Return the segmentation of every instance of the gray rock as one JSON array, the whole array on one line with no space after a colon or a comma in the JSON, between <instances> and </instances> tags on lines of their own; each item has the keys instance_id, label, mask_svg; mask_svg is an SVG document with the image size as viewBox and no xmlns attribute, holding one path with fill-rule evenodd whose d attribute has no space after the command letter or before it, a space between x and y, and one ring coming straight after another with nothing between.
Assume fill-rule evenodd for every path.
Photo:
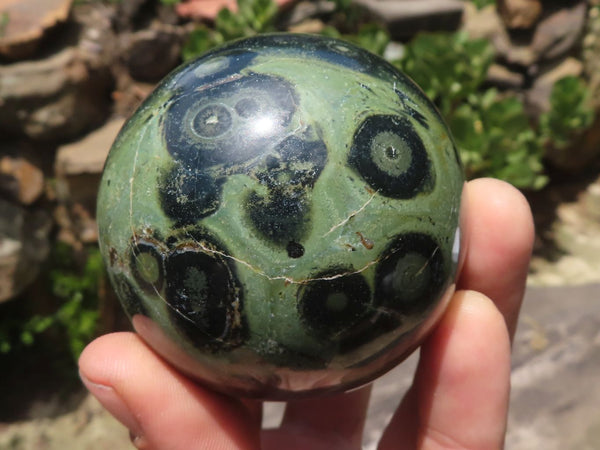
<instances>
[{"instance_id":1,"label":"gray rock","mask_svg":"<svg viewBox=\"0 0 600 450\"><path fill-rule=\"evenodd\" d=\"M486 78L489 83L502 88L506 88L516 90L520 90L523 86L525 81L525 77L522 73L514 72L502 65L498 64L492 64L489 69Z\"/></svg>"},{"instance_id":2,"label":"gray rock","mask_svg":"<svg viewBox=\"0 0 600 450\"><path fill-rule=\"evenodd\" d=\"M55 211L55 219L59 228L59 239L77 248L82 244L97 242L97 225L95 220L96 198L102 170L109 150L124 122L124 119L114 119L78 141L60 146L56 155L55 166L58 206Z\"/></svg>"},{"instance_id":3,"label":"gray rock","mask_svg":"<svg viewBox=\"0 0 600 450\"><path fill-rule=\"evenodd\" d=\"M399 39L408 37L423 31L452 31L457 29L460 25L465 2L458 0L356 0L356 3L364 7L377 19L385 23L392 37Z\"/></svg>"},{"instance_id":4,"label":"gray rock","mask_svg":"<svg viewBox=\"0 0 600 450\"><path fill-rule=\"evenodd\" d=\"M113 119L102 126L77 141L60 146L57 151L55 163L55 171L57 175L62 178L85 174L100 174L111 146L124 123L124 119Z\"/></svg>"},{"instance_id":5,"label":"gray rock","mask_svg":"<svg viewBox=\"0 0 600 450\"><path fill-rule=\"evenodd\" d=\"M543 18L537 26L532 40L531 47L538 60L550 60L564 55L571 50L583 35L587 9L587 1L580 1L575 3L573 7L563 7Z\"/></svg>"},{"instance_id":6,"label":"gray rock","mask_svg":"<svg viewBox=\"0 0 600 450\"><path fill-rule=\"evenodd\" d=\"M0 198L0 302L13 298L22 292L38 275L41 265L49 253L49 242L48 238L52 223L48 214L42 210L29 210Z\"/></svg>"},{"instance_id":7,"label":"gray rock","mask_svg":"<svg viewBox=\"0 0 600 450\"><path fill-rule=\"evenodd\" d=\"M303 1L295 2L283 16L282 26L287 29L287 28L296 26L306 21L312 20L319 17L333 13L335 10L335 5L332 1L318 0L316 1Z\"/></svg>"},{"instance_id":8,"label":"gray rock","mask_svg":"<svg viewBox=\"0 0 600 450\"><path fill-rule=\"evenodd\" d=\"M80 48L68 47L59 52L43 59L0 66L0 132L10 135L21 135L36 140L65 140L73 137L101 122L108 112L111 81L107 68L96 67Z\"/></svg>"},{"instance_id":9,"label":"gray rock","mask_svg":"<svg viewBox=\"0 0 600 450\"><path fill-rule=\"evenodd\" d=\"M148 29L136 32L122 37L123 47L122 57L130 75L136 80L147 81L157 81L166 75L181 62L181 50L183 42L183 35L177 28L164 26L158 29Z\"/></svg>"},{"instance_id":10,"label":"gray rock","mask_svg":"<svg viewBox=\"0 0 600 450\"><path fill-rule=\"evenodd\" d=\"M496 52L499 56L504 57L510 52L512 45L509 35L503 22L498 13L497 9L492 5L478 10L471 2L465 2L465 7L462 27L469 35L472 39L488 39L492 44Z\"/></svg>"}]
</instances>

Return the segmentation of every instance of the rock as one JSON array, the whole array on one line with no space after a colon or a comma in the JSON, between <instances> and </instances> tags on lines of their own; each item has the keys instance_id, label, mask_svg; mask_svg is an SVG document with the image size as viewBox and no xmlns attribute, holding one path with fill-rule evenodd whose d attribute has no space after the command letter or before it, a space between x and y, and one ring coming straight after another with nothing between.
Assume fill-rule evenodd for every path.
<instances>
[{"instance_id":1,"label":"rock","mask_svg":"<svg viewBox=\"0 0 600 450\"><path fill-rule=\"evenodd\" d=\"M111 146L124 123L124 119L114 119L98 129L90 133L78 141L60 146L57 152L55 166L56 176L63 177L86 174L101 174L105 160Z\"/></svg>"},{"instance_id":2,"label":"rock","mask_svg":"<svg viewBox=\"0 0 600 450\"><path fill-rule=\"evenodd\" d=\"M501 88L517 90L521 89L523 86L525 81L525 77L522 73L514 72L502 65L498 64L492 64L488 70L486 78L488 82Z\"/></svg>"},{"instance_id":3,"label":"rock","mask_svg":"<svg viewBox=\"0 0 600 450\"><path fill-rule=\"evenodd\" d=\"M319 34L324 30L326 26L324 22L318 19L308 19L294 25L290 25L287 29L293 33L304 33Z\"/></svg>"},{"instance_id":4,"label":"rock","mask_svg":"<svg viewBox=\"0 0 600 450\"><path fill-rule=\"evenodd\" d=\"M10 135L23 135L35 140L63 140L72 138L102 121L108 112L111 81L107 67L96 67L81 48L68 47L61 51L43 59L0 66L0 132Z\"/></svg>"},{"instance_id":5,"label":"rock","mask_svg":"<svg viewBox=\"0 0 600 450\"><path fill-rule=\"evenodd\" d=\"M48 238L52 225L49 215L42 210L30 211L24 207L18 206L0 198L0 302L5 301L18 295L37 277L41 265L49 253L49 242Z\"/></svg>"},{"instance_id":6,"label":"rock","mask_svg":"<svg viewBox=\"0 0 600 450\"><path fill-rule=\"evenodd\" d=\"M550 109L550 96L555 82L567 76L580 76L583 71L583 64L578 60L574 58L568 58L558 63L550 66L536 78L531 87L526 93L526 101L529 112L536 117Z\"/></svg>"},{"instance_id":7,"label":"rock","mask_svg":"<svg viewBox=\"0 0 600 450\"><path fill-rule=\"evenodd\" d=\"M392 38L399 39L412 36L418 32L427 31L454 31L459 27L463 13L465 2L457 0L356 0L357 4L363 6L372 15L387 26Z\"/></svg>"},{"instance_id":8,"label":"rock","mask_svg":"<svg viewBox=\"0 0 600 450\"><path fill-rule=\"evenodd\" d=\"M55 219L59 227L59 239L76 248L83 243L92 243L97 241L97 228L95 220L96 198L102 170L107 155L112 144L123 124L124 119L115 119L76 142L59 147L56 157L55 166L58 206L55 211Z\"/></svg>"},{"instance_id":9,"label":"rock","mask_svg":"<svg viewBox=\"0 0 600 450\"><path fill-rule=\"evenodd\" d=\"M491 42L496 52L500 56L507 55L511 49L511 43L509 35L498 13L496 8L492 5L479 9L472 2L465 2L462 28L474 39L485 39Z\"/></svg>"},{"instance_id":10,"label":"rock","mask_svg":"<svg viewBox=\"0 0 600 450\"><path fill-rule=\"evenodd\" d=\"M10 198L15 200L22 204L27 205L31 204L41 197L44 190L44 175L41 169L22 156L14 157L6 155L0 157L0 192L7 194Z\"/></svg>"},{"instance_id":11,"label":"rock","mask_svg":"<svg viewBox=\"0 0 600 450\"><path fill-rule=\"evenodd\" d=\"M137 21L136 19L142 14L142 10L147 8L148 0L128 0L126 1L121 1L116 4L116 13L114 17L114 23L118 31L130 30Z\"/></svg>"},{"instance_id":12,"label":"rock","mask_svg":"<svg viewBox=\"0 0 600 450\"><path fill-rule=\"evenodd\" d=\"M0 0L0 22L4 22L0 36L0 56L12 59L20 59L30 57L35 53L47 31L60 23L65 21L69 15L73 0Z\"/></svg>"},{"instance_id":13,"label":"rock","mask_svg":"<svg viewBox=\"0 0 600 450\"><path fill-rule=\"evenodd\" d=\"M148 29L136 32L121 40L125 42L123 46L123 58L130 75L135 79L145 81L158 81L166 75L181 62L181 50L183 42L183 37L181 32L175 27L166 27L164 26L159 29Z\"/></svg>"},{"instance_id":14,"label":"rock","mask_svg":"<svg viewBox=\"0 0 600 450\"><path fill-rule=\"evenodd\" d=\"M297 26L305 22L312 22L317 19L335 12L335 5L332 1L318 0L316 1L303 1L295 2L291 8L282 15L282 26L286 29Z\"/></svg>"},{"instance_id":15,"label":"rock","mask_svg":"<svg viewBox=\"0 0 600 450\"><path fill-rule=\"evenodd\" d=\"M526 29L530 28L536 23L540 16L542 11L542 5L540 0L498 0L498 8L507 27L514 29Z\"/></svg>"},{"instance_id":16,"label":"rock","mask_svg":"<svg viewBox=\"0 0 600 450\"><path fill-rule=\"evenodd\" d=\"M531 47L538 60L548 60L556 58L565 54L575 46L582 36L586 19L587 7L587 1L577 1L573 7L564 7L549 15L541 20L535 30L532 40Z\"/></svg>"}]
</instances>

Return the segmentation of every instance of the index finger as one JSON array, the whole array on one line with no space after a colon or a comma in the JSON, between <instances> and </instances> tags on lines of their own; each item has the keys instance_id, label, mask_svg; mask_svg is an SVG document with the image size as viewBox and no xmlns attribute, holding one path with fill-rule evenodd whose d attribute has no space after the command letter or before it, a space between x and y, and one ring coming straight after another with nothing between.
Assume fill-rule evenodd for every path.
<instances>
[{"instance_id":1,"label":"index finger","mask_svg":"<svg viewBox=\"0 0 600 450\"><path fill-rule=\"evenodd\" d=\"M467 255L458 283L458 289L474 290L482 293L492 299L505 319L511 338L514 334L527 279L528 267L534 239L534 226L529 204L521 192L507 183L493 179L479 179L470 182L466 194L467 219L464 225L463 235L468 236Z\"/></svg>"}]
</instances>

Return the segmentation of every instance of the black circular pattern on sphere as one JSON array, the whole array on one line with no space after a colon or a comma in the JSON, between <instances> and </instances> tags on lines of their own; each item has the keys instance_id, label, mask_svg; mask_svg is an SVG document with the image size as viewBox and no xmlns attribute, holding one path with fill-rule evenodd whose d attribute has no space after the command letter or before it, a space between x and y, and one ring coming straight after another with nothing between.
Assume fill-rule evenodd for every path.
<instances>
[{"instance_id":1,"label":"black circular pattern on sphere","mask_svg":"<svg viewBox=\"0 0 600 450\"><path fill-rule=\"evenodd\" d=\"M310 224L311 201L309 193L325 166L327 159L327 148L324 142L318 139L316 131L309 126L304 135L286 138L275 146L273 154L266 158L262 165L255 167L252 172L262 185L267 187L267 193L263 194L253 191L248 195L245 206L250 225L267 241L277 246L286 246L290 241L301 242ZM298 253L294 250L291 254Z\"/></svg>"},{"instance_id":2,"label":"black circular pattern on sphere","mask_svg":"<svg viewBox=\"0 0 600 450\"><path fill-rule=\"evenodd\" d=\"M274 134L282 131L289 123L298 103L293 87L285 80L273 76L251 73L242 77L233 77L232 81L220 82L198 90L186 91L173 99L167 111L164 124L164 141L168 150L175 160L192 169L206 169L221 164L226 167L247 162L268 152L270 145L270 140ZM257 122L267 125L262 129L256 130Z\"/></svg>"},{"instance_id":3,"label":"black circular pattern on sphere","mask_svg":"<svg viewBox=\"0 0 600 450\"><path fill-rule=\"evenodd\" d=\"M350 166L355 169L372 188L381 194L392 198L405 199L412 198L423 191L430 190L433 179L431 164L423 142L408 119L399 116L381 115L374 115L366 118L356 130L348 159Z\"/></svg>"},{"instance_id":4,"label":"black circular pattern on sphere","mask_svg":"<svg viewBox=\"0 0 600 450\"><path fill-rule=\"evenodd\" d=\"M440 247L434 239L427 234L417 233L408 233L397 236L385 250L381 261L378 265L376 271L376 278L375 303L403 315L411 315L424 313L439 300L446 286L445 261Z\"/></svg>"},{"instance_id":5,"label":"black circular pattern on sphere","mask_svg":"<svg viewBox=\"0 0 600 450\"><path fill-rule=\"evenodd\" d=\"M187 245L181 245L171 253L165 263L166 269L166 300L171 308L171 316L177 328L183 332L189 340L199 347L215 350L231 348L241 344L247 337L247 326L243 313L243 294L232 268L227 261L216 253L211 253L201 248L194 242Z\"/></svg>"},{"instance_id":6,"label":"black circular pattern on sphere","mask_svg":"<svg viewBox=\"0 0 600 450\"><path fill-rule=\"evenodd\" d=\"M371 291L365 279L360 273L348 274L347 270L331 270L318 274L313 281L302 287L298 292L298 309L301 320L305 326L319 336L330 339L343 339L345 332L351 332L353 327L372 311L371 300Z\"/></svg>"},{"instance_id":7,"label":"black circular pattern on sphere","mask_svg":"<svg viewBox=\"0 0 600 450\"><path fill-rule=\"evenodd\" d=\"M194 132L198 134L200 137L209 139L223 135L231 129L232 123L232 119L231 114L225 106L217 104L207 106L202 109L193 117L191 126Z\"/></svg>"},{"instance_id":8,"label":"black circular pattern on sphere","mask_svg":"<svg viewBox=\"0 0 600 450\"><path fill-rule=\"evenodd\" d=\"M132 270L135 278L139 286L148 293L152 294L162 290L164 282L164 262L162 252L154 243L144 240L139 239L132 244L131 261Z\"/></svg>"},{"instance_id":9,"label":"black circular pattern on sphere","mask_svg":"<svg viewBox=\"0 0 600 450\"><path fill-rule=\"evenodd\" d=\"M219 52L219 56L214 56L215 51L209 52L194 62L195 70L177 74L177 82L175 89L189 90L194 87L199 83L207 85L217 82L233 74L242 72L247 67L252 64L253 60L259 55L256 52L250 51L247 47L242 49L230 48L228 50L222 49Z\"/></svg>"},{"instance_id":10,"label":"black circular pattern on sphere","mask_svg":"<svg viewBox=\"0 0 600 450\"><path fill-rule=\"evenodd\" d=\"M186 167L176 162L171 169L165 170L159 180L159 191L162 210L179 225L193 224L202 218L210 215L217 211L219 204L222 181L201 170Z\"/></svg>"}]
</instances>

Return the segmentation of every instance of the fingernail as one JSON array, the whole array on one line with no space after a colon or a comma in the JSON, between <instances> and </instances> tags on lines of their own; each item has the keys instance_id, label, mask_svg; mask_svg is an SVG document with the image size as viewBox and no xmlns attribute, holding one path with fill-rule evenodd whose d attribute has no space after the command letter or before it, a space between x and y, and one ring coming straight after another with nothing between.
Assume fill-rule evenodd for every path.
<instances>
[{"instance_id":1,"label":"fingernail","mask_svg":"<svg viewBox=\"0 0 600 450\"><path fill-rule=\"evenodd\" d=\"M83 383L88 390L103 406L107 410L118 420L129 429L132 436L141 443L145 441L141 427L135 417L131 412L126 404L111 386L93 382L80 372L79 375Z\"/></svg>"},{"instance_id":2,"label":"fingernail","mask_svg":"<svg viewBox=\"0 0 600 450\"><path fill-rule=\"evenodd\" d=\"M136 435L131 431L130 432L130 439L133 445L139 450L147 449L149 447L148 442L144 436L140 436Z\"/></svg>"}]
</instances>

